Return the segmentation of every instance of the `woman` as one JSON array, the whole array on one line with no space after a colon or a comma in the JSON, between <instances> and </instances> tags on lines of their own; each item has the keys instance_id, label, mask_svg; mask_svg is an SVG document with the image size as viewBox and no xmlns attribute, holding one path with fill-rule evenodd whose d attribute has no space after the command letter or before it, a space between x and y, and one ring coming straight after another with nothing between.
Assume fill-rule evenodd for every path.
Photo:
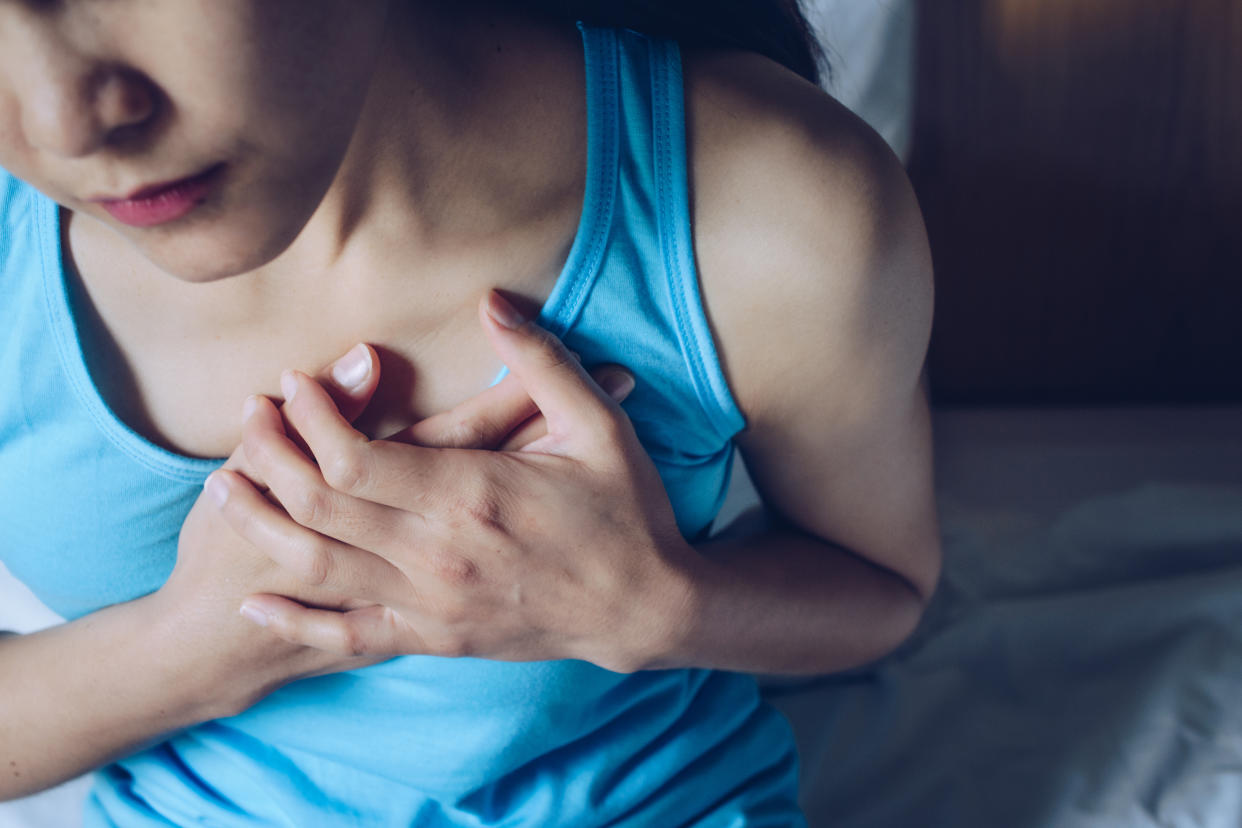
<instances>
[{"instance_id":1,"label":"woman","mask_svg":"<svg viewBox=\"0 0 1242 828\"><path fill-rule=\"evenodd\" d=\"M795 752L788 728L742 672L815 673L858 665L889 651L914 628L939 573L927 413L920 377L930 324L931 272L918 210L899 166L877 138L796 73L754 52L671 42L507 4L264 0L163 3L0 4L0 164L3 168L0 327L0 532L6 565L71 622L46 632L0 640L0 792L15 797L101 767L86 814L90 824L797 825ZM713 39L754 45L797 67L799 16L740 2ZM742 448L772 519L705 540L725 487L734 442ZM653 5L644 26L674 34L694 15ZM598 370L596 386L545 327ZM328 365L319 379L287 369ZM513 377L485 391L505 365Z\"/></svg>"}]
</instances>

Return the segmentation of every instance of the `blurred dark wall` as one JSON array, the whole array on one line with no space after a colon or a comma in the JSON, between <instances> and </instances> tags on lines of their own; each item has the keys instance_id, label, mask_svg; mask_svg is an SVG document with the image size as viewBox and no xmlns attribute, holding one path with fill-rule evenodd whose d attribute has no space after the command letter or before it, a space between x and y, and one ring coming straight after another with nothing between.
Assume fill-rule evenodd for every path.
<instances>
[{"instance_id":1,"label":"blurred dark wall","mask_svg":"<svg viewBox=\"0 0 1242 828\"><path fill-rule=\"evenodd\" d=\"M929 365L934 400L939 403L1078 403L1242 401L1242 37L1242 0L921 0L915 138L911 170L931 235L937 275L937 312Z\"/></svg>"}]
</instances>

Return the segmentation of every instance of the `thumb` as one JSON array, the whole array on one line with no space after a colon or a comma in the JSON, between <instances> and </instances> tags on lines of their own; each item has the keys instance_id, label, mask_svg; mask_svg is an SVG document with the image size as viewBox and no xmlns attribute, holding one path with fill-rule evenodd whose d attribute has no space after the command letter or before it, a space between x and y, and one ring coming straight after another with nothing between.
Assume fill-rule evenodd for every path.
<instances>
[{"instance_id":1,"label":"thumb","mask_svg":"<svg viewBox=\"0 0 1242 828\"><path fill-rule=\"evenodd\" d=\"M321 371L315 377L329 394L344 418L352 423L368 405L378 385L379 377L379 360L373 348L361 342Z\"/></svg>"},{"instance_id":2,"label":"thumb","mask_svg":"<svg viewBox=\"0 0 1242 828\"><path fill-rule=\"evenodd\" d=\"M598 386L581 364L554 335L523 317L506 299L493 289L480 302L481 321L493 348L517 379L544 416L552 444L570 443L586 446L597 445L623 415L615 399ZM622 376L632 383L627 373Z\"/></svg>"}]
</instances>

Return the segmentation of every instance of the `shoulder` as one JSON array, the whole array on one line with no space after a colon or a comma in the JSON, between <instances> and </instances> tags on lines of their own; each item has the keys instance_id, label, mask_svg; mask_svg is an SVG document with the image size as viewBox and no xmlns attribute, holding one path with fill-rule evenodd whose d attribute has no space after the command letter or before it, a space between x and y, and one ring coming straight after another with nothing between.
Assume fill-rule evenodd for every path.
<instances>
[{"instance_id":1,"label":"shoulder","mask_svg":"<svg viewBox=\"0 0 1242 828\"><path fill-rule=\"evenodd\" d=\"M939 536L934 495L929 413L923 377L933 306L930 254L920 213L901 164L871 129L818 89L761 57L688 53L687 105L695 243L703 300L727 380L748 423L737 439L752 477L767 506L800 528L902 576L924 600L932 592L939 569Z\"/></svg>"},{"instance_id":2,"label":"shoulder","mask_svg":"<svg viewBox=\"0 0 1242 828\"><path fill-rule=\"evenodd\" d=\"M821 90L765 58L749 53L685 50L686 106L696 252L706 309L721 348L726 373L750 424L760 422L790 395L782 389L808 381L806 357L815 359L814 375L845 386L869 376L877 386L909 386L920 374L930 331L932 308L931 262L921 215L901 163L872 129ZM855 394L853 404L860 408L868 403Z\"/></svg>"}]
</instances>

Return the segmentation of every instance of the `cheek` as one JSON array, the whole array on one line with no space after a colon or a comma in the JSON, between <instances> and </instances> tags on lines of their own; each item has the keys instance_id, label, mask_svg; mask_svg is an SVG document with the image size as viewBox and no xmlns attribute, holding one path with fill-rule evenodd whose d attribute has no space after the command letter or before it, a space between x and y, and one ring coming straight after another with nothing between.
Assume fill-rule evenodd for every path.
<instances>
[{"instance_id":1,"label":"cheek","mask_svg":"<svg viewBox=\"0 0 1242 828\"><path fill-rule=\"evenodd\" d=\"M256 148L268 154L311 158L343 153L365 99L384 43L382 4L352 0L318 0L312 4L299 0L246 0L244 14L236 11L209 36L192 44L192 53L180 64L200 66L201 70L186 78L181 93L186 102L202 101L210 126L246 135Z\"/></svg>"},{"instance_id":2,"label":"cheek","mask_svg":"<svg viewBox=\"0 0 1242 828\"><path fill-rule=\"evenodd\" d=\"M127 234L155 265L186 280L203 281L246 272L270 262L292 243L327 192L347 151L371 81L383 34L380 16L360 13L364 4L313 4L330 12L303 14L301 27L277 26L278 12L258 13L237 30L220 29L190 48L181 67L213 65L212 71L188 71L165 75L165 89L178 109L176 129L202 150L201 162L222 160L230 165L228 178L214 200L183 225L167 232ZM284 4L270 0L257 7L274 9ZM231 57L220 62L221 52Z\"/></svg>"},{"instance_id":3,"label":"cheek","mask_svg":"<svg viewBox=\"0 0 1242 828\"><path fill-rule=\"evenodd\" d=\"M0 167L48 194L53 195L43 186L44 178L35 167L34 157L21 129L19 108L16 97L8 89L0 87ZM0 74L0 83L4 82L4 77Z\"/></svg>"},{"instance_id":4,"label":"cheek","mask_svg":"<svg viewBox=\"0 0 1242 828\"><path fill-rule=\"evenodd\" d=\"M71 209L86 209L129 241L149 260L167 273L189 281L209 281L251 271L275 259L294 241L326 193L348 148L382 46L383 16L380 3L330 0L307 4L300 0L186 0L197 11L193 28L186 28L182 4L157 6L135 26L109 28L109 43L158 86L171 110L151 151L150 171L223 161L229 165L227 179L210 200L186 220L167 227L140 230L116 225L101 211L76 201L83 193L65 192L54 183L74 180L65 165L44 169L47 160L30 148L22 135L17 98L0 68L0 166ZM80 158L72 162L97 173L99 164Z\"/></svg>"}]
</instances>

